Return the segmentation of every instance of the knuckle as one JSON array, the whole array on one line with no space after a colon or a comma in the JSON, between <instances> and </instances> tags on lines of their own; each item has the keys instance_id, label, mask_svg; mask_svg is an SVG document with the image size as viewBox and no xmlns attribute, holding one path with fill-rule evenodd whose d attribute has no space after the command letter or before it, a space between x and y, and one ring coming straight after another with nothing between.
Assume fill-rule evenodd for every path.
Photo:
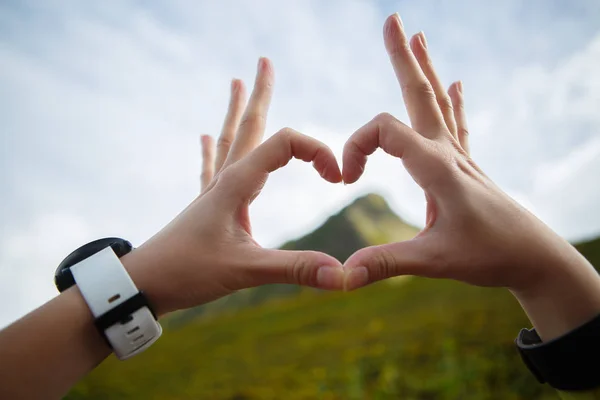
<instances>
[{"instance_id":1,"label":"knuckle","mask_svg":"<svg viewBox=\"0 0 600 400\"><path fill-rule=\"evenodd\" d=\"M453 102L453 108L458 111L464 112L465 110L465 106L463 101L459 99Z\"/></svg>"},{"instance_id":2,"label":"knuckle","mask_svg":"<svg viewBox=\"0 0 600 400\"><path fill-rule=\"evenodd\" d=\"M280 150L285 149L285 151L281 153L281 155L285 154L286 156L282 158L278 168L285 166L289 160L293 155L292 150L292 142L295 137L300 135L291 128L283 128L273 136L273 140L277 141L277 146Z\"/></svg>"},{"instance_id":3,"label":"knuckle","mask_svg":"<svg viewBox=\"0 0 600 400\"><path fill-rule=\"evenodd\" d=\"M401 89L404 96L418 96L422 97L435 98L435 94L432 87L428 81L424 80L420 80L417 82L401 82Z\"/></svg>"},{"instance_id":4,"label":"knuckle","mask_svg":"<svg viewBox=\"0 0 600 400\"><path fill-rule=\"evenodd\" d=\"M439 98L438 99L438 104L441 109L444 110L452 111L453 110L453 106L449 96L445 95L444 95Z\"/></svg>"},{"instance_id":5,"label":"knuckle","mask_svg":"<svg viewBox=\"0 0 600 400\"><path fill-rule=\"evenodd\" d=\"M306 261L300 256L296 256L290 260L288 265L286 267L286 279L288 283L309 286L316 286L316 275L308 266Z\"/></svg>"},{"instance_id":6,"label":"knuckle","mask_svg":"<svg viewBox=\"0 0 600 400\"><path fill-rule=\"evenodd\" d=\"M242 120L240 124L240 130L244 129L248 129L253 130L261 127L266 123L266 119L264 115L257 113L252 113L245 116Z\"/></svg>"},{"instance_id":7,"label":"knuckle","mask_svg":"<svg viewBox=\"0 0 600 400\"><path fill-rule=\"evenodd\" d=\"M284 127L274 135L279 139L277 140L285 141L290 140L294 135L295 137L296 133L293 129L288 127Z\"/></svg>"},{"instance_id":8,"label":"knuckle","mask_svg":"<svg viewBox=\"0 0 600 400\"><path fill-rule=\"evenodd\" d=\"M378 123L383 124L388 124L394 121L396 119L390 113L386 112L381 112L374 118Z\"/></svg>"},{"instance_id":9,"label":"knuckle","mask_svg":"<svg viewBox=\"0 0 600 400\"><path fill-rule=\"evenodd\" d=\"M386 129L393 128L398 122L398 121L394 116L389 113L385 112L382 112L375 117L375 121L379 127L381 133L386 131Z\"/></svg>"},{"instance_id":10,"label":"knuckle","mask_svg":"<svg viewBox=\"0 0 600 400\"><path fill-rule=\"evenodd\" d=\"M349 153L357 155L356 154L360 155L362 154L366 154L366 153L359 145L356 141L350 141L345 144L344 152L351 152Z\"/></svg>"},{"instance_id":11,"label":"knuckle","mask_svg":"<svg viewBox=\"0 0 600 400\"><path fill-rule=\"evenodd\" d=\"M229 136L221 135L218 140L217 145L217 147L227 149L231 147L233 141Z\"/></svg>"},{"instance_id":12,"label":"knuckle","mask_svg":"<svg viewBox=\"0 0 600 400\"><path fill-rule=\"evenodd\" d=\"M458 133L459 137L461 137L465 138L469 136L469 132L467 128L462 127L458 129Z\"/></svg>"},{"instance_id":13,"label":"knuckle","mask_svg":"<svg viewBox=\"0 0 600 400\"><path fill-rule=\"evenodd\" d=\"M385 279L397 275L395 274L397 263L397 261L393 253L388 250L382 247L374 256L373 260L376 266L374 279L379 280Z\"/></svg>"},{"instance_id":14,"label":"knuckle","mask_svg":"<svg viewBox=\"0 0 600 400\"><path fill-rule=\"evenodd\" d=\"M410 45L410 43L405 39L394 43L390 50L391 55L396 56L400 58L404 58L408 56L412 51Z\"/></svg>"}]
</instances>

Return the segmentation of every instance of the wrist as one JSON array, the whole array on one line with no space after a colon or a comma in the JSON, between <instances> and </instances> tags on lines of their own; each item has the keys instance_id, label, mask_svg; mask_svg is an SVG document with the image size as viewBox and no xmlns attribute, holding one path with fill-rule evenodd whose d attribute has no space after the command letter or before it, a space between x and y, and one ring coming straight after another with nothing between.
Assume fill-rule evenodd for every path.
<instances>
[{"instance_id":1,"label":"wrist","mask_svg":"<svg viewBox=\"0 0 600 400\"><path fill-rule=\"evenodd\" d=\"M531 283L525 287L517 289L512 288L511 291L523 308L542 340L547 341L563 335L582 325L600 314L600 277L588 261L571 246L567 244L565 247L561 246L557 254L540 261L543 265L539 269L539 273Z\"/></svg>"},{"instance_id":2,"label":"wrist","mask_svg":"<svg viewBox=\"0 0 600 400\"><path fill-rule=\"evenodd\" d=\"M93 318L93 324L98 331L120 360L125 360L147 349L161 336L162 330L148 296L141 292L146 288L152 287L139 279L133 280L137 276L131 272L142 270L135 267L138 257L129 257L128 269L118 257L124 258L121 248L125 244L127 253L131 252L131 245L121 239L107 238L88 243L70 254L57 270L56 278L58 286L70 276L74 285L69 289L77 289L86 303ZM99 246L103 249L94 252ZM149 292L156 294L156 289ZM69 266L70 261L74 264Z\"/></svg>"},{"instance_id":3,"label":"wrist","mask_svg":"<svg viewBox=\"0 0 600 400\"><path fill-rule=\"evenodd\" d=\"M159 318L175 309L170 309L165 280L162 272L165 265L161 257L156 256L151 250L154 250L146 246L141 246L120 259L135 284L138 290L143 291L155 314Z\"/></svg>"}]
</instances>

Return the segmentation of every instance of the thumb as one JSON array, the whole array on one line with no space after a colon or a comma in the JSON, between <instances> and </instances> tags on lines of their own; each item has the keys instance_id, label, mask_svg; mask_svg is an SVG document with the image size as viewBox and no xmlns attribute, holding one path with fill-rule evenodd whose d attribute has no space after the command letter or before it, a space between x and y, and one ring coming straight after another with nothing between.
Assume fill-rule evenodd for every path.
<instances>
[{"instance_id":1,"label":"thumb","mask_svg":"<svg viewBox=\"0 0 600 400\"><path fill-rule=\"evenodd\" d=\"M316 251L300 251L272 250L262 249L262 255L249 267L249 275L252 286L277 283L286 284L293 284L329 290L343 290L344 271L340 262L332 256Z\"/></svg>"},{"instance_id":2,"label":"thumb","mask_svg":"<svg viewBox=\"0 0 600 400\"><path fill-rule=\"evenodd\" d=\"M349 257L344 266L345 273L344 290L353 290L366 285L395 276L412 275L426 277L438 277L440 268L437 258L433 241L423 236L407 241L369 247L359 250Z\"/></svg>"}]
</instances>

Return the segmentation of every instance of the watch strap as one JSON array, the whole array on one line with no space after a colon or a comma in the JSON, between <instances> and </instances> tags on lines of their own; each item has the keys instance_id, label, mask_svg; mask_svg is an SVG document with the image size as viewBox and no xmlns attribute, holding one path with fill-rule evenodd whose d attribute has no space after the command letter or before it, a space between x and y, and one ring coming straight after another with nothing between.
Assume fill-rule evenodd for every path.
<instances>
[{"instance_id":1,"label":"watch strap","mask_svg":"<svg viewBox=\"0 0 600 400\"><path fill-rule=\"evenodd\" d=\"M68 255L58 266L55 273L55 284L60 293L62 292L75 284L75 282L70 267L78 263L105 248L110 246L117 256L120 258L132 251L133 247L131 243L125 239L114 237L107 237L90 242L85 245L80 247Z\"/></svg>"},{"instance_id":2,"label":"watch strap","mask_svg":"<svg viewBox=\"0 0 600 400\"><path fill-rule=\"evenodd\" d=\"M600 315L585 324L562 336L544 343L534 329L529 330L525 329L521 330L515 342L523 361L540 383L547 383L558 390L571 391L589 390L600 386L600 373L598 368L600 357Z\"/></svg>"},{"instance_id":3,"label":"watch strap","mask_svg":"<svg viewBox=\"0 0 600 400\"><path fill-rule=\"evenodd\" d=\"M126 359L144 350L160 337L162 329L143 294L137 288L117 256L110 246L102 250L74 265L70 268L75 281L81 293L88 305L96 321L96 325L109 343L119 359Z\"/></svg>"}]
</instances>

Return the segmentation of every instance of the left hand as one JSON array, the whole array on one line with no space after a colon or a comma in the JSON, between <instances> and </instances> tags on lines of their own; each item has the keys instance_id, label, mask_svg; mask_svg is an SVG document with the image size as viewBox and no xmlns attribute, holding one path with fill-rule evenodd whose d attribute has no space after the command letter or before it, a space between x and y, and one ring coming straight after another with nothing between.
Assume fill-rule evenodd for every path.
<instances>
[{"instance_id":1,"label":"left hand","mask_svg":"<svg viewBox=\"0 0 600 400\"><path fill-rule=\"evenodd\" d=\"M270 173L286 165L292 157L310 162L323 178L332 183L341 182L341 173L331 150L321 142L285 128L255 149L262 138L273 85L273 73L269 59L260 59L254 90L244 113L244 88L241 81L232 81L232 96L224 126L217 147L217 156L210 136L202 136L203 168L201 179L202 192L182 213L151 239L122 259L134 280L148 295L160 314L209 302L238 290L264 284L281 283L299 284L326 289L341 289L344 275L340 262L328 255L312 251L288 251L264 249L253 239L249 215L249 205L258 196Z\"/></svg>"}]
</instances>

